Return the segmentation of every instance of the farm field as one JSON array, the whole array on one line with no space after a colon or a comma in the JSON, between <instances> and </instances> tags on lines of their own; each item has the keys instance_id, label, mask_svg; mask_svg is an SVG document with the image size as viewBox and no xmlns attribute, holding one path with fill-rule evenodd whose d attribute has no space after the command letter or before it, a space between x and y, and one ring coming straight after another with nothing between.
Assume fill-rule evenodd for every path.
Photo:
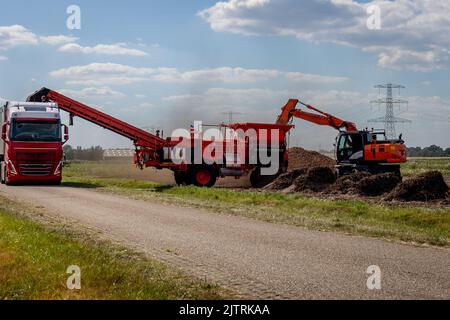
<instances>
[{"instance_id":1,"label":"farm field","mask_svg":"<svg viewBox=\"0 0 450 320\"><path fill-rule=\"evenodd\" d=\"M402 174L405 176L412 176L416 175L432 170L436 170L442 172L442 173L446 179L447 183L450 181L450 158L410 158L408 162L402 166Z\"/></svg>"}]
</instances>

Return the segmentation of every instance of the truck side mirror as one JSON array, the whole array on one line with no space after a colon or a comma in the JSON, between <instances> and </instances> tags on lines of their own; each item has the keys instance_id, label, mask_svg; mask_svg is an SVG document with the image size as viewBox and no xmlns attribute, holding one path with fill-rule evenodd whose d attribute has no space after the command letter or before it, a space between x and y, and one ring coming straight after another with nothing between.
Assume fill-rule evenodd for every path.
<instances>
[{"instance_id":1,"label":"truck side mirror","mask_svg":"<svg viewBox=\"0 0 450 320\"><path fill-rule=\"evenodd\" d=\"M7 137L7 123L5 123L2 125L1 134L1 139L5 141Z\"/></svg>"},{"instance_id":2,"label":"truck side mirror","mask_svg":"<svg viewBox=\"0 0 450 320\"><path fill-rule=\"evenodd\" d=\"M64 143L68 141L69 139L69 130L68 126L67 126L63 124L62 127L63 125L64 131Z\"/></svg>"}]
</instances>

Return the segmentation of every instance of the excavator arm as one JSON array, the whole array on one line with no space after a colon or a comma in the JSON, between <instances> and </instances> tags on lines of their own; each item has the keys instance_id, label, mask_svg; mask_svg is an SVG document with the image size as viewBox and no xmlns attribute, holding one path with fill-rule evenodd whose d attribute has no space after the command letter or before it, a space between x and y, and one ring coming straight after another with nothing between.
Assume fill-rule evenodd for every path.
<instances>
[{"instance_id":1,"label":"excavator arm","mask_svg":"<svg viewBox=\"0 0 450 320\"><path fill-rule=\"evenodd\" d=\"M345 121L322 111L310 105L304 103L296 99L290 99L288 103L283 107L280 115L277 120L277 124L284 125L288 124L293 118L299 118L304 120L318 125L329 126L337 130L344 129L349 132L354 132L358 131L357 126L353 122ZM303 105L310 110L314 111L317 113L308 112L295 108L299 103Z\"/></svg>"}]
</instances>

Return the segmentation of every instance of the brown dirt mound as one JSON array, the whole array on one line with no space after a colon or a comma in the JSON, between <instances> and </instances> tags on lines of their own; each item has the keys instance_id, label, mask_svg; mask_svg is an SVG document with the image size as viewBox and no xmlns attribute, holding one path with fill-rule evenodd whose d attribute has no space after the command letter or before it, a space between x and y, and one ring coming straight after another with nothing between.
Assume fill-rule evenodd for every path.
<instances>
[{"instance_id":1,"label":"brown dirt mound","mask_svg":"<svg viewBox=\"0 0 450 320\"><path fill-rule=\"evenodd\" d=\"M308 170L307 174L299 177L294 181L295 188L294 191L298 192L302 191L306 191L321 192L325 190L332 184L336 181L336 176L334 170L328 167L315 167Z\"/></svg>"},{"instance_id":2,"label":"brown dirt mound","mask_svg":"<svg viewBox=\"0 0 450 320\"><path fill-rule=\"evenodd\" d=\"M291 148L289 151L289 169L290 171L298 169L308 169L314 166L321 167L329 167L333 168L336 164L335 160L332 159L326 156L314 151L309 151L302 148Z\"/></svg>"},{"instance_id":3,"label":"brown dirt mound","mask_svg":"<svg viewBox=\"0 0 450 320\"><path fill-rule=\"evenodd\" d=\"M406 201L424 201L445 199L448 197L449 187L445 182L442 173L435 171L431 171L405 181L396 187L385 199L389 201L393 200Z\"/></svg>"},{"instance_id":4,"label":"brown dirt mound","mask_svg":"<svg viewBox=\"0 0 450 320\"><path fill-rule=\"evenodd\" d=\"M281 175L273 182L264 188L264 190L272 191L276 191L283 190L291 186L298 177L307 173L307 169L302 169L300 170L294 170Z\"/></svg>"},{"instance_id":5,"label":"brown dirt mound","mask_svg":"<svg viewBox=\"0 0 450 320\"><path fill-rule=\"evenodd\" d=\"M359 172L339 177L334 185L332 185L327 191L333 194L359 194L358 185L361 180L366 178L371 177L371 174L367 172Z\"/></svg>"},{"instance_id":6,"label":"brown dirt mound","mask_svg":"<svg viewBox=\"0 0 450 320\"><path fill-rule=\"evenodd\" d=\"M390 192L401 182L401 178L397 175L392 173L386 173L384 174L375 175L363 178L357 185L358 190L361 195L372 196L379 196Z\"/></svg>"}]
</instances>

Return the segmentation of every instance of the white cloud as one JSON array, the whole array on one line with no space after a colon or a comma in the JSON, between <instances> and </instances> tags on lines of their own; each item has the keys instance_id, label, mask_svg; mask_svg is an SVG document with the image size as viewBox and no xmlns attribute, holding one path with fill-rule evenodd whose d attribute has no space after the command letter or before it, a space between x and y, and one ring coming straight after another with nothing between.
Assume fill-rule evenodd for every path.
<instances>
[{"instance_id":1,"label":"white cloud","mask_svg":"<svg viewBox=\"0 0 450 320\"><path fill-rule=\"evenodd\" d=\"M302 40L317 42L328 42L357 47L363 50L373 52L379 55L379 65L384 68L405 69L416 71L429 71L446 68L450 65L449 47L450 43L450 1L412 0L375 0L369 3L360 3L353 0L333 0L329 1L315 0L306 1L290 0L264 1L240 0L230 0L226 2L219 2L207 9L199 12L199 16L209 23L212 29L219 32L228 32L249 35L265 35L294 36ZM366 25L369 16L366 11L367 6L375 4L381 8L382 30L369 30Z\"/></svg>"},{"instance_id":2,"label":"white cloud","mask_svg":"<svg viewBox=\"0 0 450 320\"><path fill-rule=\"evenodd\" d=\"M27 45L34 45L43 44L56 45L76 41L78 38L70 36L61 35L39 36L29 30L25 27L21 25L12 25L10 26L0 26L0 50L7 50L18 46Z\"/></svg>"},{"instance_id":3,"label":"white cloud","mask_svg":"<svg viewBox=\"0 0 450 320\"><path fill-rule=\"evenodd\" d=\"M93 86L112 84L120 85L140 82L145 81L152 81L168 83L251 83L270 80L277 78L284 78L289 81L300 82L310 82L316 84L325 84L341 82L349 79L342 77L336 77L290 72L292 73L270 69L256 69L234 68L226 67L194 70L182 72L175 68L153 68L133 67L121 64L107 63L92 63L92 64L80 66L74 66L53 71L50 75L56 78L66 78L69 85L79 85L81 84Z\"/></svg>"},{"instance_id":4,"label":"white cloud","mask_svg":"<svg viewBox=\"0 0 450 320\"><path fill-rule=\"evenodd\" d=\"M11 26L0 26L0 50L6 50L17 46L24 45L33 45L38 44L38 38L35 34L28 30L24 27L20 25L13 25Z\"/></svg>"},{"instance_id":5,"label":"white cloud","mask_svg":"<svg viewBox=\"0 0 450 320\"><path fill-rule=\"evenodd\" d=\"M138 39L138 43L137 45L144 48L158 49L161 48L161 45L157 43L148 44L141 41L143 40L138 38L137 41Z\"/></svg>"},{"instance_id":6,"label":"white cloud","mask_svg":"<svg viewBox=\"0 0 450 320\"><path fill-rule=\"evenodd\" d=\"M126 44L122 43L110 44L99 44L92 47L86 46L84 47L74 42L78 40L78 38L73 36L59 35L39 36L29 30L23 26L19 25L13 25L9 26L0 26L0 51L4 51L22 45L36 45L40 44L55 45L62 45L57 51L72 53L94 54L115 55L122 55L138 57L141 57L149 55L145 51L126 47Z\"/></svg>"},{"instance_id":7,"label":"white cloud","mask_svg":"<svg viewBox=\"0 0 450 320\"><path fill-rule=\"evenodd\" d=\"M88 87L81 90L63 89L59 90L61 93L70 97L81 98L90 98L88 99L97 98L121 98L125 97L125 94L114 90L108 87Z\"/></svg>"},{"instance_id":8,"label":"white cloud","mask_svg":"<svg viewBox=\"0 0 450 320\"><path fill-rule=\"evenodd\" d=\"M154 80L162 82L208 82L212 81L216 82L235 83L233 82L244 83L260 81L265 81L279 76L281 72L276 70L256 69L233 68L225 67L220 68L196 70L184 72L180 72L175 69L161 69L159 73L153 77Z\"/></svg>"},{"instance_id":9,"label":"white cloud","mask_svg":"<svg viewBox=\"0 0 450 320\"><path fill-rule=\"evenodd\" d=\"M155 106L154 104L147 102L143 102L145 103L141 103L139 106L139 107L144 108L154 108Z\"/></svg>"},{"instance_id":10,"label":"white cloud","mask_svg":"<svg viewBox=\"0 0 450 320\"><path fill-rule=\"evenodd\" d=\"M99 44L93 47L87 47L89 46L84 47L78 44L74 43L68 43L59 48L58 51L62 52L71 53L95 54L114 55L122 55L140 57L147 56L148 54L142 50L126 48L122 43L114 44Z\"/></svg>"},{"instance_id":11,"label":"white cloud","mask_svg":"<svg viewBox=\"0 0 450 320\"><path fill-rule=\"evenodd\" d=\"M50 72L50 76L57 78L63 78L67 79L69 85L80 85L97 86L110 84L115 85L131 84L148 80L150 75L155 73L157 71L152 68L139 68L120 64L110 63L91 63L91 64L79 66L74 66L57 70Z\"/></svg>"},{"instance_id":12,"label":"white cloud","mask_svg":"<svg viewBox=\"0 0 450 320\"><path fill-rule=\"evenodd\" d=\"M438 69L443 69L447 67L450 61L450 55L448 51L443 49L438 49L419 52L417 51L397 49L393 48L379 54L379 64L381 67L393 69L397 70L406 69L423 72L429 72Z\"/></svg>"},{"instance_id":13,"label":"white cloud","mask_svg":"<svg viewBox=\"0 0 450 320\"><path fill-rule=\"evenodd\" d=\"M317 75L313 74L309 74L298 72L290 72L286 74L287 78L295 82L301 82L317 84L318 83L326 84L331 83L337 83L342 82L350 80L349 79L345 77L336 77Z\"/></svg>"},{"instance_id":14,"label":"white cloud","mask_svg":"<svg viewBox=\"0 0 450 320\"><path fill-rule=\"evenodd\" d=\"M53 36L42 36L38 38L44 43L52 45L58 45L66 43L70 43L78 40L78 38L77 37L61 35L57 35Z\"/></svg>"},{"instance_id":15,"label":"white cloud","mask_svg":"<svg viewBox=\"0 0 450 320\"><path fill-rule=\"evenodd\" d=\"M8 60L8 57L4 56L1 56L0 54L0 61L4 61Z\"/></svg>"},{"instance_id":16,"label":"white cloud","mask_svg":"<svg viewBox=\"0 0 450 320\"><path fill-rule=\"evenodd\" d=\"M56 77L88 77L106 75L110 76L113 75L140 76L144 76L152 74L156 71L152 68L142 68L129 66L127 65L111 63L91 63L91 64L80 66L74 66L57 70L50 73L51 76Z\"/></svg>"}]
</instances>

